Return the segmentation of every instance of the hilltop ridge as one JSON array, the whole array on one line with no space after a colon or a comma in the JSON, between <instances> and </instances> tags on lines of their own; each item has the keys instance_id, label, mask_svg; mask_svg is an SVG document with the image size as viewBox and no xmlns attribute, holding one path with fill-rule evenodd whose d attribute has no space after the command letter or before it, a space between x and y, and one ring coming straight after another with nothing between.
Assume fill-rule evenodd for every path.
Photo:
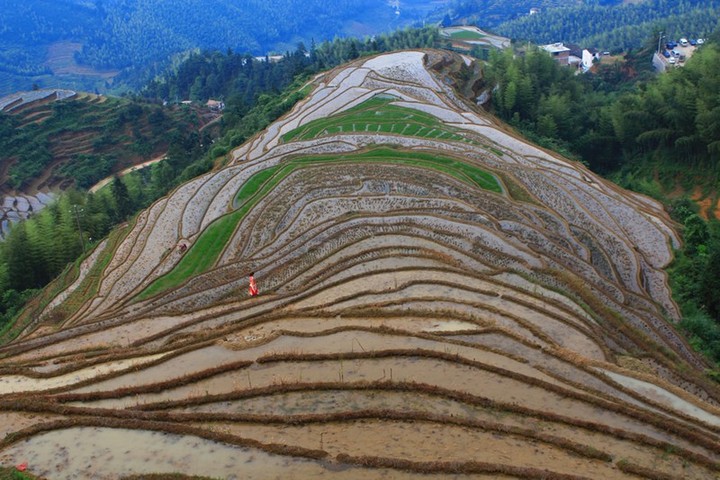
<instances>
[{"instance_id":1,"label":"hilltop ridge","mask_svg":"<svg viewBox=\"0 0 720 480\"><path fill-rule=\"evenodd\" d=\"M474 66L471 58L434 50L400 52L361 59L315 77L306 87L312 92L287 114L232 153L230 164L178 187L98 245L88 257L48 287L5 336L19 336L0 350L0 463L11 465L32 458L35 473L52 478L104 478L182 471L189 475L302 478L329 473L338 478L412 478L419 473L474 478L714 478L720 470L720 391L703 374L705 363L672 327L679 316L663 271L680 243L675 226L657 201L620 189L581 166L531 144L459 96L453 88L453 71ZM262 295L249 297L246 278L253 271Z\"/></svg>"}]
</instances>

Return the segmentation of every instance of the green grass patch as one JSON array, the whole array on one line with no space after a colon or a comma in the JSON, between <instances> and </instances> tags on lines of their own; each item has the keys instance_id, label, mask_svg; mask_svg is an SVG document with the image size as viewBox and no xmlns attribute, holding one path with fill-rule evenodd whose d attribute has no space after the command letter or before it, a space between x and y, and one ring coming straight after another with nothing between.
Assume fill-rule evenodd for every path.
<instances>
[{"instance_id":1,"label":"green grass patch","mask_svg":"<svg viewBox=\"0 0 720 480\"><path fill-rule=\"evenodd\" d=\"M493 147L489 147L489 150L495 154L499 157L503 157L505 153L498 149Z\"/></svg>"},{"instance_id":2,"label":"green grass patch","mask_svg":"<svg viewBox=\"0 0 720 480\"><path fill-rule=\"evenodd\" d=\"M462 31L457 31L450 34L450 38L456 40L477 40L487 37L484 35L473 31L461 30Z\"/></svg>"},{"instance_id":3,"label":"green grass patch","mask_svg":"<svg viewBox=\"0 0 720 480\"><path fill-rule=\"evenodd\" d=\"M296 169L321 164L356 163L379 163L410 166L432 169L451 176L467 184L497 193L502 193L502 188L498 180L494 175L475 166L453 158L438 156L429 153L400 150L387 147L380 147L366 152L341 155L324 155L295 157L282 164L259 171L249 178L238 191L234 201L236 210L212 222L174 268L151 284L138 296L138 300L143 300L181 284L187 279L202 273L213 267L233 234L236 227L248 211L281 181Z\"/></svg>"},{"instance_id":4,"label":"green grass patch","mask_svg":"<svg viewBox=\"0 0 720 480\"><path fill-rule=\"evenodd\" d=\"M457 130L447 127L435 117L427 113L408 108L390 105L397 98L387 95L378 95L366 101L339 114L326 118L317 119L282 135L282 142L310 140L315 138L347 132L359 132L388 133L425 138L441 138L445 140L462 141L472 143L465 136L458 134Z\"/></svg>"}]
</instances>

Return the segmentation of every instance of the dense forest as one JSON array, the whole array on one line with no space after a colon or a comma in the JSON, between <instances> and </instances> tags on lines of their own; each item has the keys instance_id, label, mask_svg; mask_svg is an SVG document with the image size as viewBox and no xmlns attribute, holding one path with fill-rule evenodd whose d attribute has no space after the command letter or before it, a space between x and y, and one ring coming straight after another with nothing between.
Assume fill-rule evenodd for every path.
<instances>
[{"instance_id":1,"label":"dense forest","mask_svg":"<svg viewBox=\"0 0 720 480\"><path fill-rule=\"evenodd\" d=\"M578 6L584 4L584 0L516 0L512 1L496 0L454 0L438 9L429 16L430 20L454 24L476 24L482 28L494 30L500 24L528 15L531 8L538 8L542 11L554 8L572 6ZM620 0L610 0L614 4L620 3Z\"/></svg>"},{"instance_id":2,"label":"dense forest","mask_svg":"<svg viewBox=\"0 0 720 480\"><path fill-rule=\"evenodd\" d=\"M562 41L617 52L640 48L650 38L663 31L668 39L705 37L716 28L720 17L720 0L648 0L641 2L618 5L606 5L590 2L581 5L543 10L535 15L526 15L496 26L496 32L517 40L531 41L538 44L544 44Z\"/></svg>"},{"instance_id":3,"label":"dense forest","mask_svg":"<svg viewBox=\"0 0 720 480\"><path fill-rule=\"evenodd\" d=\"M42 46L61 40L85 38L92 34L93 23L97 16L96 9L83 2L75 2L64 0L3 0L0 12L0 41L2 45L0 52L0 71L26 75L36 75L48 73L49 69L45 64L45 50Z\"/></svg>"},{"instance_id":4,"label":"dense forest","mask_svg":"<svg viewBox=\"0 0 720 480\"><path fill-rule=\"evenodd\" d=\"M598 65L596 74L578 76L570 69L557 68L552 59L539 48L531 48L522 56L514 56L511 51L493 52L486 70L485 80L489 86L498 86L493 96L494 112L538 141L558 149L565 149L573 156L583 159L594 170L606 174L628 167L646 157L689 165L716 165L720 159L720 104L716 93L720 90L720 52L715 42L699 48L684 68L673 69L664 75L648 78L626 64ZM644 56L643 64L650 68L649 57ZM629 89L632 82L637 82L637 88Z\"/></svg>"}]
</instances>

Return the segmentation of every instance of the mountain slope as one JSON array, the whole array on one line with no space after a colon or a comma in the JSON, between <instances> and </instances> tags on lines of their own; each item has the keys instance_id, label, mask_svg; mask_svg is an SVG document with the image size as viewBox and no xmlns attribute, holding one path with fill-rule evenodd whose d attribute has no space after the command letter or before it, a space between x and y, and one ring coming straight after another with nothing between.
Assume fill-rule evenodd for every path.
<instances>
[{"instance_id":1,"label":"mountain slope","mask_svg":"<svg viewBox=\"0 0 720 480\"><path fill-rule=\"evenodd\" d=\"M430 4L422 0L363 2L344 0L329 2L322 0L276 0L272 2L256 0L150 0L5 0L0 11L0 40L4 46L0 53L0 95L29 88L34 84L47 88L61 86L67 88L106 92L111 89L122 91L123 83L140 87L148 80L163 73L173 55L197 49L229 49L255 55L293 50L301 40L307 45L346 36L360 37L388 32L422 19L437 2Z\"/></svg>"},{"instance_id":2,"label":"mountain slope","mask_svg":"<svg viewBox=\"0 0 720 480\"><path fill-rule=\"evenodd\" d=\"M0 462L14 464L32 458L37 473L53 478L116 478L123 475L181 471L189 475L305 478L325 473L341 478L416 478L418 473L479 478L715 478L720 467L718 389L701 375L705 366L667 321L679 318L663 272L680 240L660 204L617 188L583 168L529 144L459 98L449 86L453 71L471 60L436 51L410 51L363 59L314 78L312 93L279 121L234 152L231 165L182 185L108 238L75 270L51 285L18 321L19 338L0 349L0 434ZM255 272L262 295L247 296L248 273Z\"/></svg>"},{"instance_id":3,"label":"mountain slope","mask_svg":"<svg viewBox=\"0 0 720 480\"><path fill-rule=\"evenodd\" d=\"M720 2L713 0L684 0L679 2L666 0L647 0L619 5L604 5L592 2L584 4L546 10L536 15L527 15L507 21L497 26L497 32L517 40L530 41L540 44L562 41L616 51L639 50L649 44L654 47L657 42L658 35L664 35L664 41L677 40L683 37L692 38L705 37L717 28Z\"/></svg>"},{"instance_id":4,"label":"mountain slope","mask_svg":"<svg viewBox=\"0 0 720 480\"><path fill-rule=\"evenodd\" d=\"M60 192L73 188L86 190L105 178L155 159L163 158L171 145L179 143L217 115L200 107L186 108L170 107L66 90L48 89L22 92L0 98L0 206L0 237L5 236L11 223L37 212Z\"/></svg>"}]
</instances>

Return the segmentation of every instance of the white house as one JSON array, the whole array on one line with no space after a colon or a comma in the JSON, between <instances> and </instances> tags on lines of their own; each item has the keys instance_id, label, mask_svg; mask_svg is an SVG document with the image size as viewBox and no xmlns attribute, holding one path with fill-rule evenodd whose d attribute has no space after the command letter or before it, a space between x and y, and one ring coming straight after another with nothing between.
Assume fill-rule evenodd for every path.
<instances>
[{"instance_id":1,"label":"white house","mask_svg":"<svg viewBox=\"0 0 720 480\"><path fill-rule=\"evenodd\" d=\"M583 49L582 54L582 67L584 71L588 71L593 65L593 61L600 58L599 52L594 49Z\"/></svg>"}]
</instances>

